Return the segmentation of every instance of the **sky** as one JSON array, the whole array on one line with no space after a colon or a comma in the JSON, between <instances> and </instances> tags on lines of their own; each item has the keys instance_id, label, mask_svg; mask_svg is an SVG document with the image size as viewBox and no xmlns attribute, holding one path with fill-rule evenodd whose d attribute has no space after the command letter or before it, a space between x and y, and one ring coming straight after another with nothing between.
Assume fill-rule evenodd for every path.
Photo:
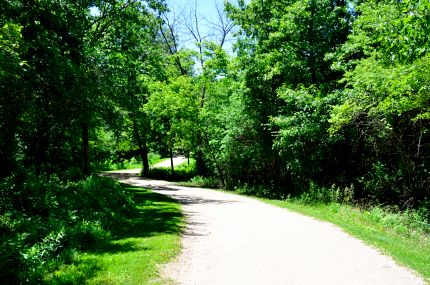
<instances>
[{"instance_id":1,"label":"sky","mask_svg":"<svg viewBox=\"0 0 430 285\"><path fill-rule=\"evenodd\" d=\"M171 12L171 17L179 18L182 22L185 20L190 18L190 13L196 9L199 22L199 28L202 35L208 35L213 34L213 28L209 22L218 22L217 4L221 11L223 11L224 5L224 0L165 0ZM196 46L188 31L183 27L178 31L181 45L186 48L195 49ZM227 51L232 52L232 46L234 42L233 33L231 33L224 46ZM98 8L93 7L89 9L93 15L97 15L99 12ZM244 1L248 4L250 0ZM232 0L233 4L236 1Z\"/></svg>"},{"instance_id":2,"label":"sky","mask_svg":"<svg viewBox=\"0 0 430 285\"><path fill-rule=\"evenodd\" d=\"M173 14L180 18L182 17L186 19L190 12L196 8L199 21L199 28L202 35L208 35L213 33L213 29L210 24L210 22L216 22L218 18L218 14L216 8L217 4L221 11L222 11L224 7L224 0L166 0L167 5ZM181 31L180 36L184 46L188 48L194 48L195 46L186 29ZM227 50L231 51L234 39L232 33L230 37L224 46Z\"/></svg>"},{"instance_id":3,"label":"sky","mask_svg":"<svg viewBox=\"0 0 430 285\"><path fill-rule=\"evenodd\" d=\"M202 17L209 18L216 18L217 14L216 9L216 5L223 9L224 4L224 0L167 0L168 7L173 11L187 10L194 9L194 7L197 7L197 13Z\"/></svg>"}]
</instances>

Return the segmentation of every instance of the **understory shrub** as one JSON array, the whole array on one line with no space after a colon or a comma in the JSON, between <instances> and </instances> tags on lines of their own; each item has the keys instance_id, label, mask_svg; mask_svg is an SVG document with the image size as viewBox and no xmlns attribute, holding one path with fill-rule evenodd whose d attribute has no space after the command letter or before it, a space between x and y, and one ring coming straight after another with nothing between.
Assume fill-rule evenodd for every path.
<instances>
[{"instance_id":1,"label":"understory shrub","mask_svg":"<svg viewBox=\"0 0 430 285\"><path fill-rule=\"evenodd\" d=\"M205 177L199 175L192 177L189 181L189 182L192 186L196 186L206 188L221 188L222 184L221 186L220 180L213 177Z\"/></svg>"},{"instance_id":2,"label":"understory shrub","mask_svg":"<svg viewBox=\"0 0 430 285\"><path fill-rule=\"evenodd\" d=\"M188 163L183 163L174 167L174 171L173 174L170 167L156 168L151 168L149 173L149 177L155 179L160 179L174 181L187 181L191 179L197 175L196 167L194 158ZM143 173L140 174L143 175Z\"/></svg>"},{"instance_id":3,"label":"understory shrub","mask_svg":"<svg viewBox=\"0 0 430 285\"><path fill-rule=\"evenodd\" d=\"M22 175L7 178L1 182L0 211L0 277L2 284L40 284L44 282L43 277L44 273L63 263L70 262L76 250L81 250L109 240L111 226L119 221L120 217L126 215L133 203L126 191L116 182L108 178L92 176L77 182L62 182L54 177L49 180L37 178L31 174L20 174Z\"/></svg>"},{"instance_id":4,"label":"understory shrub","mask_svg":"<svg viewBox=\"0 0 430 285\"><path fill-rule=\"evenodd\" d=\"M393 230L400 233L408 235L412 235L416 234L423 235L430 235L430 214L425 208L421 208L417 210L408 209L402 212L398 208L382 207L375 206L370 208L367 212L370 218L385 227Z\"/></svg>"},{"instance_id":5,"label":"understory shrub","mask_svg":"<svg viewBox=\"0 0 430 285\"><path fill-rule=\"evenodd\" d=\"M301 193L292 199L300 202L304 204L313 204L324 203L326 204L334 202L337 203L343 203L348 204L353 202L354 191L354 187L353 183L350 187L339 187L334 184L330 187L326 187L320 186L310 181L308 190Z\"/></svg>"},{"instance_id":6,"label":"understory shrub","mask_svg":"<svg viewBox=\"0 0 430 285\"><path fill-rule=\"evenodd\" d=\"M95 163L94 168L99 171L108 171L124 169L130 169L142 167L142 161L140 157L131 157L130 159L120 158L113 158L107 159L101 162ZM161 159L161 155L157 153L150 152L148 155L148 161L149 165L152 165L159 162Z\"/></svg>"},{"instance_id":7,"label":"understory shrub","mask_svg":"<svg viewBox=\"0 0 430 285\"><path fill-rule=\"evenodd\" d=\"M354 199L354 185L347 187L341 188L334 185L330 188L317 186L316 184L311 182L308 191L302 193L296 196L287 198L289 201L306 205L310 205L325 204L338 209L343 204L351 205L354 207L359 207L365 214L369 218L382 227L406 236L418 235L419 236L430 236L430 213L428 210L428 205L423 205L418 208L408 208L402 209L398 206L386 206L362 203Z\"/></svg>"},{"instance_id":8,"label":"understory shrub","mask_svg":"<svg viewBox=\"0 0 430 285\"><path fill-rule=\"evenodd\" d=\"M157 153L151 152L148 155L148 161L150 165L152 165L159 162L161 159L161 155Z\"/></svg>"},{"instance_id":9,"label":"understory shrub","mask_svg":"<svg viewBox=\"0 0 430 285\"><path fill-rule=\"evenodd\" d=\"M140 159L132 157L131 159L109 159L99 163L95 165L95 168L100 171L109 171L123 169L127 169L138 168L142 166L142 163Z\"/></svg>"},{"instance_id":10,"label":"understory shrub","mask_svg":"<svg viewBox=\"0 0 430 285\"><path fill-rule=\"evenodd\" d=\"M281 199L285 198L284 196L276 191L274 187L267 186L263 185L251 185L245 184L243 185L234 189L237 193L250 196L254 196L262 198L275 199Z\"/></svg>"}]
</instances>

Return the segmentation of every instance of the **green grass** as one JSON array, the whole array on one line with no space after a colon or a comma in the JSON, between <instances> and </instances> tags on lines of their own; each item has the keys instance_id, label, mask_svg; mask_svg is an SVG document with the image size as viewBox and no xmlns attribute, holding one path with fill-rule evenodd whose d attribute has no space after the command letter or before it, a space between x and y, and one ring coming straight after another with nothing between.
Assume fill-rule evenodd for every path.
<instances>
[{"instance_id":1,"label":"green grass","mask_svg":"<svg viewBox=\"0 0 430 285\"><path fill-rule=\"evenodd\" d=\"M277 200L261 199L262 201L328 222L335 224L350 234L377 248L382 252L393 257L398 263L414 270L423 277L430 283L430 233L422 228L402 223L400 214L392 214L385 212L380 208L368 211L337 203L325 204L312 204L308 205L292 200L283 201Z\"/></svg>"},{"instance_id":2,"label":"green grass","mask_svg":"<svg viewBox=\"0 0 430 285\"><path fill-rule=\"evenodd\" d=\"M179 253L180 247L180 234L184 221L179 204L169 198L138 187L126 188L133 193L133 198L136 203L136 207L130 210L128 217L122 217L115 227L111 230L112 238L109 242L99 245L84 252L77 253L71 264L65 265L45 278L49 284L164 284L168 281L160 279L158 272L160 264L166 263Z\"/></svg>"}]
</instances>

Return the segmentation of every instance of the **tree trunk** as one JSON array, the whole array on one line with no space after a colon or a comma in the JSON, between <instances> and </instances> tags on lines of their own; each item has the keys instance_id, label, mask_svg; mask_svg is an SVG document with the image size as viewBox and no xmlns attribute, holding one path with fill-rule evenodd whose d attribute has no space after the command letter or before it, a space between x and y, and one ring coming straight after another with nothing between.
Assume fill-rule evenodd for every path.
<instances>
[{"instance_id":1,"label":"tree trunk","mask_svg":"<svg viewBox=\"0 0 430 285\"><path fill-rule=\"evenodd\" d=\"M202 137L200 130L199 129L199 133L197 135L197 148L195 154L196 163L196 167L198 175L203 176L207 175L207 171L204 159L204 155L202 149L203 142Z\"/></svg>"},{"instance_id":2,"label":"tree trunk","mask_svg":"<svg viewBox=\"0 0 430 285\"><path fill-rule=\"evenodd\" d=\"M223 188L226 186L226 181L225 177L224 172L219 162L214 153L214 152L209 143L209 139L206 131L205 134L205 142L209 151L209 153L212 157L213 160L215 164L216 170L217 168L219 178Z\"/></svg>"},{"instance_id":3,"label":"tree trunk","mask_svg":"<svg viewBox=\"0 0 430 285\"><path fill-rule=\"evenodd\" d=\"M136 119L133 119L132 122L133 122L133 126L134 134L138 144L140 157L141 157L143 169L143 176L145 176L145 177L149 175L149 168L148 153L148 149L146 143L146 139L140 135Z\"/></svg>"},{"instance_id":4,"label":"tree trunk","mask_svg":"<svg viewBox=\"0 0 430 285\"><path fill-rule=\"evenodd\" d=\"M85 175L89 175L90 174L89 159L89 128L88 123L82 123L82 143L83 167L83 172Z\"/></svg>"},{"instance_id":5,"label":"tree trunk","mask_svg":"<svg viewBox=\"0 0 430 285\"><path fill-rule=\"evenodd\" d=\"M174 170L173 155L173 150L171 146L170 150L170 154L171 166L171 173L173 177L174 174Z\"/></svg>"},{"instance_id":6,"label":"tree trunk","mask_svg":"<svg viewBox=\"0 0 430 285\"><path fill-rule=\"evenodd\" d=\"M203 132L199 127L197 130L197 148L195 154L196 164L197 174L201 176L205 176L207 173L207 169L206 164L204 159L203 148L204 141L203 138ZM200 108L199 113L204 107L205 101L206 87L206 83L204 80L203 85L201 91L200 104Z\"/></svg>"},{"instance_id":7,"label":"tree trunk","mask_svg":"<svg viewBox=\"0 0 430 285\"><path fill-rule=\"evenodd\" d=\"M16 118L18 118L18 113L14 112L9 113L5 114L6 120L2 122L5 123L2 125L8 127L0 127L0 157L2 157L2 162L0 165L0 179L8 176L14 171L16 166L15 161L16 146L15 135L17 133L16 126Z\"/></svg>"}]
</instances>

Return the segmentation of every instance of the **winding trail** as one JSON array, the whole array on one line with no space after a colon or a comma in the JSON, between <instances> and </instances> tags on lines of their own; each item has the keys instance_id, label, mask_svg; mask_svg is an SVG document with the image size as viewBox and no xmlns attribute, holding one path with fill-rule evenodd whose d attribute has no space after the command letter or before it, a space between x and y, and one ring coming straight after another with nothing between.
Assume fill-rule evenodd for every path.
<instances>
[{"instance_id":1,"label":"winding trail","mask_svg":"<svg viewBox=\"0 0 430 285\"><path fill-rule=\"evenodd\" d=\"M162 269L162 276L172 280L177 284L198 285L287 284L299 285L304 284L356 284L401 285L425 284L425 282L408 269L399 266L389 257L382 255L376 250L355 239L333 225L291 212L250 198L207 189L183 187L164 181L142 179L129 172L116 172L109 174L127 184L149 188L158 193L172 197L180 202L187 221L187 226L182 240L183 250L177 259Z\"/></svg>"},{"instance_id":2,"label":"winding trail","mask_svg":"<svg viewBox=\"0 0 430 285\"><path fill-rule=\"evenodd\" d=\"M170 158L168 159L167 159L154 165L153 167L156 168L170 168L171 166L171 162ZM186 157L182 156L178 156L173 158L173 162L174 166L179 165L186 162Z\"/></svg>"}]
</instances>

